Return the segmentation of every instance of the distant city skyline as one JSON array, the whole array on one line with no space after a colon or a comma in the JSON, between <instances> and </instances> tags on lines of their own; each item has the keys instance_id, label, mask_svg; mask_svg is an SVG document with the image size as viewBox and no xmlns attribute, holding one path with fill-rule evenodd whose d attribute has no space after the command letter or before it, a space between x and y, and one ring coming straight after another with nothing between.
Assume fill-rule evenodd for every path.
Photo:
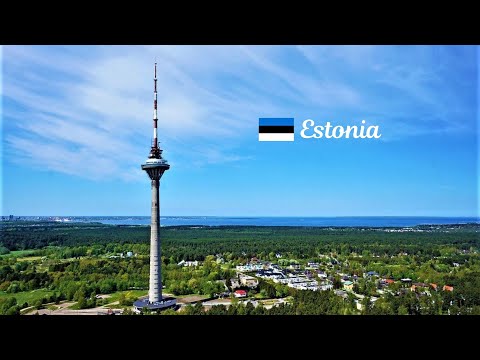
<instances>
[{"instance_id":1,"label":"distant city skyline","mask_svg":"<svg viewBox=\"0 0 480 360\"><path fill-rule=\"evenodd\" d=\"M162 149L172 168L161 180L161 216L421 216L478 217L478 194L479 52L478 46L3 46L0 50L2 71L0 111L2 115L2 200L2 216L148 216L150 211L148 178L138 166L148 156L152 118L152 65L156 57L158 64L158 131ZM362 120L380 126L382 139L303 139L298 134L304 119L343 125L359 124ZM267 117L295 118L295 142L258 142L258 120Z\"/></svg>"}]
</instances>

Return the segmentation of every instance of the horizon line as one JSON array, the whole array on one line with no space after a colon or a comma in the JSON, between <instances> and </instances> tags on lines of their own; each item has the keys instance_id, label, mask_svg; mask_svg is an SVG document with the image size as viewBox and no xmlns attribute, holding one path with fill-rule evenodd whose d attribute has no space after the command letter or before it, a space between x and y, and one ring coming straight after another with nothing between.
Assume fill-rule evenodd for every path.
<instances>
[{"instance_id":1,"label":"horizon line","mask_svg":"<svg viewBox=\"0 0 480 360\"><path fill-rule=\"evenodd\" d=\"M200 217L223 218L348 218L357 217L355 218L364 217L404 217L427 218L475 218L480 219L480 215L456 215L452 216L446 215L333 215L329 216L323 215L305 215L307 216L295 215L290 216L288 215L257 215L253 216L243 215L161 215L160 217L168 218L171 217ZM150 215L16 215L11 214L7 215L1 215L2 218L11 216L16 217L150 217Z\"/></svg>"}]
</instances>

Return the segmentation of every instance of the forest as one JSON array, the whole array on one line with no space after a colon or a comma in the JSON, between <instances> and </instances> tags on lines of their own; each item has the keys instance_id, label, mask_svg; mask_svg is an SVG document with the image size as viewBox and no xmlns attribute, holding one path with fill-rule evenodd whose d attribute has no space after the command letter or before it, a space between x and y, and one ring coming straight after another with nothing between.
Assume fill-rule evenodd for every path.
<instances>
[{"instance_id":1,"label":"forest","mask_svg":"<svg viewBox=\"0 0 480 360\"><path fill-rule=\"evenodd\" d=\"M163 281L166 291L176 296L196 294L212 297L221 292L232 277L236 276L235 267L255 258L280 264L294 262L302 264L312 261L331 266L337 272L360 274L367 271L375 271L385 278L399 279L408 277L415 281L432 282L453 287L453 292L437 291L426 297L411 291L400 296L385 294L373 304L368 300L378 292L377 283L361 277L354 285L354 291L365 297L360 312L352 296L341 298L332 291L303 291L262 280L252 295L255 299L291 297L292 302L268 309L234 303L228 309L224 306L214 306L207 312L200 306L187 306L183 314L370 314L469 314L480 313L480 290L479 224L461 225L425 225L407 229L395 228L268 227L226 226L216 227L194 226L161 227ZM113 294L129 290L146 292L148 288L149 244L150 230L148 226L118 226L93 223L77 223L2 221L1 225L0 254L0 314L19 314L21 310L30 307L40 308L48 303L58 303L65 300L75 301L78 309L99 306L104 300L97 294ZM201 266L187 268L177 265L181 260L202 262ZM120 305L129 306L137 297L120 295ZM341 288L341 282L333 278L334 289ZM325 255L335 260L335 265L328 264ZM400 293L400 285L394 284L391 288ZM124 256L129 252L136 256ZM276 254L283 254L278 260Z\"/></svg>"},{"instance_id":2,"label":"forest","mask_svg":"<svg viewBox=\"0 0 480 360\"><path fill-rule=\"evenodd\" d=\"M389 255L404 251L413 254L429 256L437 256L441 247L451 245L460 250L467 250L473 247L478 247L478 224L468 224L466 225L451 225L419 226L415 232L385 232L383 228L350 228L295 227L229 226L210 227L200 226L174 226L161 228L162 252L168 258L173 257L174 261L187 260L202 260L209 255L219 253L231 253L235 257L251 257L263 253L268 253L272 251L290 253L299 258L313 256L319 252L326 253L334 251L346 255L353 253L360 253L364 250ZM72 224L52 222L31 223L27 222L2 222L0 246L4 252L17 250L40 249L63 246L72 250L72 256L78 250L80 255L90 249L92 253L108 252L117 246L149 243L150 230L149 226L120 226L80 223Z\"/></svg>"}]
</instances>

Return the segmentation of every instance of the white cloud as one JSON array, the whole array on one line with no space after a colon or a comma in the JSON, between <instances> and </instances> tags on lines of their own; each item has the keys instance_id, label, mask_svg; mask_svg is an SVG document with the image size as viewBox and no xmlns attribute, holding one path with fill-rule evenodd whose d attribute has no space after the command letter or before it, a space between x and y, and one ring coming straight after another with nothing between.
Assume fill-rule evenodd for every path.
<instances>
[{"instance_id":1,"label":"white cloud","mask_svg":"<svg viewBox=\"0 0 480 360\"><path fill-rule=\"evenodd\" d=\"M197 165L237 162L250 158L253 154L237 155L235 148L256 125L260 116L294 116L307 111L311 117L327 112L341 116L345 113L361 116L368 114L382 124L384 137L394 138L443 131L462 131L470 129L470 104L463 93L472 85L459 76L456 84L446 72L455 70L468 71L470 65L440 48L418 47L377 47L351 46L329 47L302 46L296 47L264 46L49 46L7 46L3 51L4 69L3 88L6 143L9 156L20 150L21 162L69 174L96 179L109 176L130 180L139 174L138 165L148 151L150 142L153 94L153 58L158 61L159 123L160 140L165 144L184 144L177 151ZM467 119L464 123L456 121L460 117ZM118 163L119 151L123 161ZM453 88L465 91L454 92Z\"/></svg>"}]
</instances>

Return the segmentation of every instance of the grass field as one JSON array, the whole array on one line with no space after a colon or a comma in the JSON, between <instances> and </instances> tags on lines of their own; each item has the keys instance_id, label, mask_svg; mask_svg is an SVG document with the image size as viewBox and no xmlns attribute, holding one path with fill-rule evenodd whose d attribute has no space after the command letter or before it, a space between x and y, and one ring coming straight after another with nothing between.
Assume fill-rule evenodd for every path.
<instances>
[{"instance_id":1,"label":"grass field","mask_svg":"<svg viewBox=\"0 0 480 360\"><path fill-rule=\"evenodd\" d=\"M14 293L7 293L3 291L0 291L0 298L2 298L15 297L17 300L17 304L21 305L26 302L30 305L36 300L53 294L53 291L43 289L39 289L37 290L29 291Z\"/></svg>"},{"instance_id":2,"label":"grass field","mask_svg":"<svg viewBox=\"0 0 480 360\"><path fill-rule=\"evenodd\" d=\"M144 296L148 294L148 290L128 290L126 291L120 291L110 294L111 295L110 297L106 299L108 303L113 303L111 302L119 301L120 295L123 294L128 298L139 297Z\"/></svg>"},{"instance_id":3,"label":"grass field","mask_svg":"<svg viewBox=\"0 0 480 360\"><path fill-rule=\"evenodd\" d=\"M25 257L31 255L32 255L36 252L33 250L19 250L17 251L11 251L10 253L6 254L0 255L0 257L6 258L11 257Z\"/></svg>"},{"instance_id":4,"label":"grass field","mask_svg":"<svg viewBox=\"0 0 480 360\"><path fill-rule=\"evenodd\" d=\"M22 261L30 261L41 260L42 257L40 256L28 256L24 257L21 257L17 258L17 261L21 262Z\"/></svg>"}]
</instances>

